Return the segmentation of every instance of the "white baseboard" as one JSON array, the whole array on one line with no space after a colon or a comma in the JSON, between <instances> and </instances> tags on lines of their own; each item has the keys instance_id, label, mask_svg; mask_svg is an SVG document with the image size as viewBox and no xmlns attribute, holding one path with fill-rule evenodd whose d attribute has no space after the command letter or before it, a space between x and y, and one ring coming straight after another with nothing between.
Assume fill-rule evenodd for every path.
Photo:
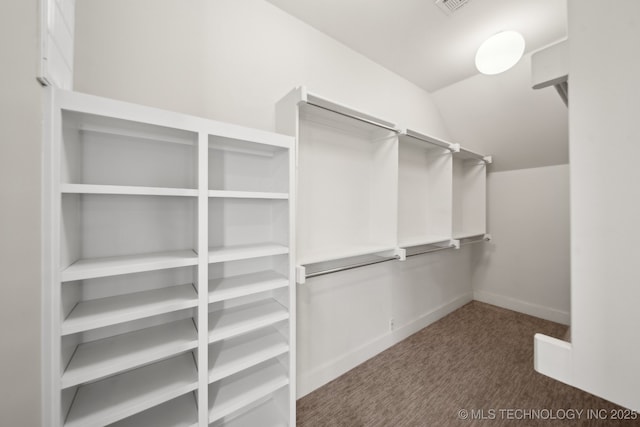
<instances>
[{"instance_id":1,"label":"white baseboard","mask_svg":"<svg viewBox=\"0 0 640 427\"><path fill-rule=\"evenodd\" d=\"M473 300L473 293L467 293L442 304L411 322L368 343L361 346L338 358L332 360L320 366L305 374L298 372L297 387L297 398L300 398L343 374L376 355L452 312Z\"/></svg>"},{"instance_id":2,"label":"white baseboard","mask_svg":"<svg viewBox=\"0 0 640 427\"><path fill-rule=\"evenodd\" d=\"M570 325L570 313L565 311L558 310L543 306L530 303L509 297L488 292L480 291L474 291L473 296L475 300L515 311L566 325Z\"/></svg>"}]
</instances>

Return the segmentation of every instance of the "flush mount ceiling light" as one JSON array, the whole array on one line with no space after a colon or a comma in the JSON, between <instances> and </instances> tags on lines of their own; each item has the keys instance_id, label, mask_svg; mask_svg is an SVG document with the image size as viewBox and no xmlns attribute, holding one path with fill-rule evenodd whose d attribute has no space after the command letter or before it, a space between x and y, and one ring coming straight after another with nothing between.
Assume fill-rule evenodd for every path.
<instances>
[{"instance_id":1,"label":"flush mount ceiling light","mask_svg":"<svg viewBox=\"0 0 640 427\"><path fill-rule=\"evenodd\" d=\"M522 35L515 31L503 31L492 36L485 40L478 49L475 59L476 68L483 74L492 75L501 73L513 67L520 59L524 53L525 45L525 41Z\"/></svg>"}]
</instances>

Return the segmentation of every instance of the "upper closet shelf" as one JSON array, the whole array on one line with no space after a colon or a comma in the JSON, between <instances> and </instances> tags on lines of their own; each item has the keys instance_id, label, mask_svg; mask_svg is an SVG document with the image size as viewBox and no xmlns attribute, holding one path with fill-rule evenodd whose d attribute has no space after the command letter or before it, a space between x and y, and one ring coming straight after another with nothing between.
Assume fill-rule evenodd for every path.
<instances>
[{"instance_id":1,"label":"upper closet shelf","mask_svg":"<svg viewBox=\"0 0 640 427\"><path fill-rule=\"evenodd\" d=\"M396 124L379 118L351 107L336 103L314 94L308 92L305 87L298 87L291 93L294 93L292 100L296 104L302 103L330 111L337 114L395 132L401 131Z\"/></svg>"},{"instance_id":2,"label":"upper closet shelf","mask_svg":"<svg viewBox=\"0 0 640 427\"><path fill-rule=\"evenodd\" d=\"M483 162L486 164L492 163L492 157L483 155L464 148L460 148L460 150L454 153L454 158L464 160L475 160Z\"/></svg>"},{"instance_id":3,"label":"upper closet shelf","mask_svg":"<svg viewBox=\"0 0 640 427\"><path fill-rule=\"evenodd\" d=\"M448 243L452 240L450 236L424 236L422 237L418 237L404 240L399 242L399 246L402 248L406 248L418 246L431 245L441 243Z\"/></svg>"},{"instance_id":4,"label":"upper closet shelf","mask_svg":"<svg viewBox=\"0 0 640 427\"><path fill-rule=\"evenodd\" d=\"M62 183L60 187L61 193L70 194L98 194L121 195L137 195L160 196L185 196L194 197L198 196L198 189L169 188L138 186L109 185L74 184Z\"/></svg>"},{"instance_id":5,"label":"upper closet shelf","mask_svg":"<svg viewBox=\"0 0 640 427\"><path fill-rule=\"evenodd\" d=\"M137 139L144 139L160 142L195 145L197 141L196 134L192 130L197 129L200 133L251 142L267 146L287 148L291 147L292 141L290 137L265 131L164 110L70 91L57 90L55 94L57 106L62 110L76 115L80 119L75 126L80 132L109 134ZM130 127L123 128L122 121L133 123ZM160 129L149 131L150 126Z\"/></svg>"},{"instance_id":6,"label":"upper closet shelf","mask_svg":"<svg viewBox=\"0 0 640 427\"><path fill-rule=\"evenodd\" d=\"M456 152L460 151L460 144L453 143L434 137L414 131L410 129L406 129L400 132L400 141L409 141L416 142L429 145L446 149L451 151Z\"/></svg>"},{"instance_id":7,"label":"upper closet shelf","mask_svg":"<svg viewBox=\"0 0 640 427\"><path fill-rule=\"evenodd\" d=\"M135 273L155 270L196 265L198 261L197 254L192 250L184 250L125 256L119 256L99 258L81 259L77 261L62 271L61 281L65 282L117 275Z\"/></svg>"}]
</instances>

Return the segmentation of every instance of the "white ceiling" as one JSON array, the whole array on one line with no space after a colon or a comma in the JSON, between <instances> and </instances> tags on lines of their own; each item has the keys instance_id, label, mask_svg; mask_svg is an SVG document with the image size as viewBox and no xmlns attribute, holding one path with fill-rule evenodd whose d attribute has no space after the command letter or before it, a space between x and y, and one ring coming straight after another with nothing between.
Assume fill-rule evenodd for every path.
<instances>
[{"instance_id":1,"label":"white ceiling","mask_svg":"<svg viewBox=\"0 0 640 427\"><path fill-rule=\"evenodd\" d=\"M478 47L488 36L503 30L516 30L522 33L526 41L526 53L535 50L566 36L566 0L472 0L449 17L437 7L433 0L267 0L273 4L428 91L432 92L477 74L474 64L475 53Z\"/></svg>"}]
</instances>

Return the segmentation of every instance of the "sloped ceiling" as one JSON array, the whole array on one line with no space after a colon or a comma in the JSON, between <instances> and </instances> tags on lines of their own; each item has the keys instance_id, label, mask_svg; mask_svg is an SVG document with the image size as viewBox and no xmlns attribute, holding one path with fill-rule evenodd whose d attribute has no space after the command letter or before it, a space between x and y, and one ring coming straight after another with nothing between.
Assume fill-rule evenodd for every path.
<instances>
[{"instance_id":1,"label":"sloped ceiling","mask_svg":"<svg viewBox=\"0 0 640 427\"><path fill-rule=\"evenodd\" d=\"M565 37L567 32L566 0L472 0L452 15L447 15L436 6L433 0L266 0L433 94L445 122L456 141L471 148L494 156L493 171L538 167L568 163L567 109L552 88L535 91L530 88L530 53ZM496 76L479 75L474 65L475 51L488 36L503 30L518 30L526 39L526 56L515 68Z\"/></svg>"}]
</instances>

